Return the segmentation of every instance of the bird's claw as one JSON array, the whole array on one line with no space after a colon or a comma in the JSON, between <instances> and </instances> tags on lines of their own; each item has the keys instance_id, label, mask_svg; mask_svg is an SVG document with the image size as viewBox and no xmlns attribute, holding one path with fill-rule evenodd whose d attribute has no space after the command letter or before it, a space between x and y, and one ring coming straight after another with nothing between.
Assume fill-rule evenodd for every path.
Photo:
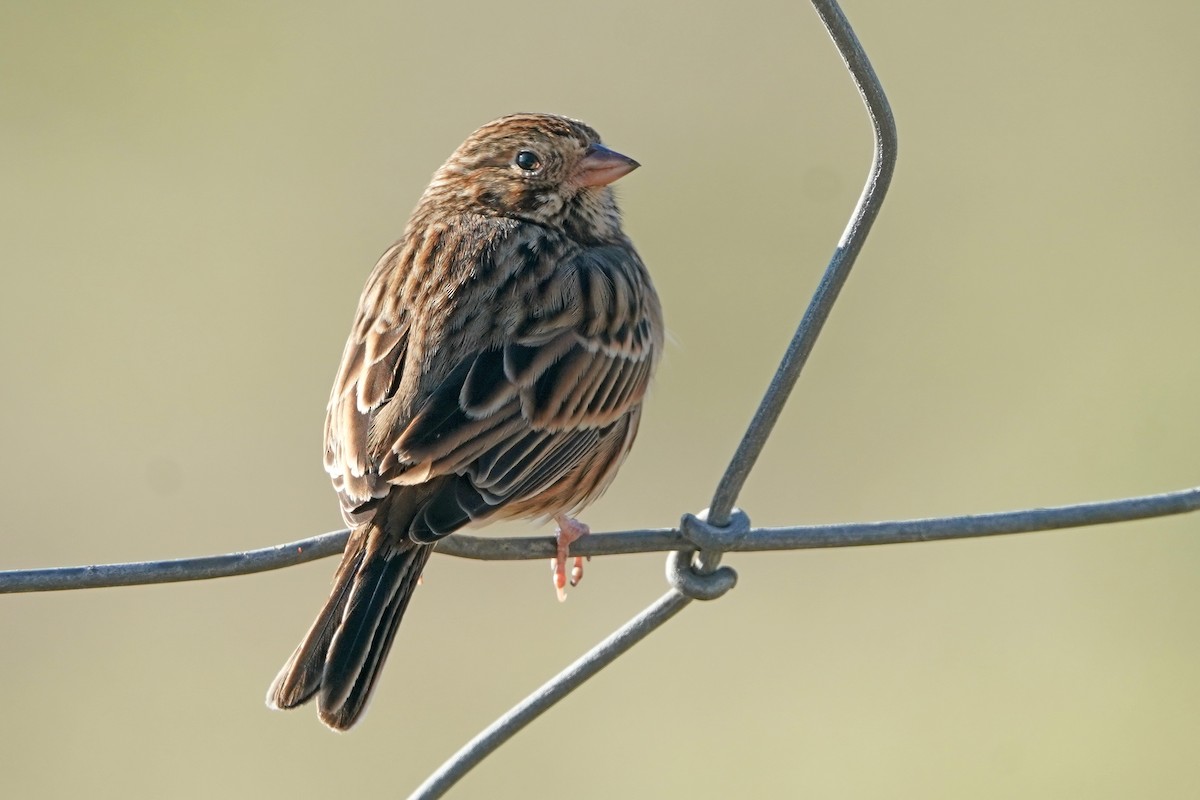
<instances>
[{"instance_id":1,"label":"bird's claw","mask_svg":"<svg viewBox=\"0 0 1200 800\"><path fill-rule=\"evenodd\" d=\"M580 556L571 557L569 553L570 544L588 534L589 530L587 525L569 517L561 516L555 518L558 524L556 556L551 561L552 579L559 602L566 601L566 585L575 586L582 580L584 558ZM568 559L573 563L568 578L567 565Z\"/></svg>"}]
</instances>

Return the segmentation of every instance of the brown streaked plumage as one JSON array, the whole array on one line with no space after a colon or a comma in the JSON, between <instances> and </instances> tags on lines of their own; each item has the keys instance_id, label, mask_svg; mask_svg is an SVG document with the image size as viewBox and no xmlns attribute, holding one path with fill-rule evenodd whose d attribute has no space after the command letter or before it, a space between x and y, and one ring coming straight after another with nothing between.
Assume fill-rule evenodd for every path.
<instances>
[{"instance_id":1,"label":"brown streaked plumage","mask_svg":"<svg viewBox=\"0 0 1200 800\"><path fill-rule=\"evenodd\" d=\"M637 435L642 401L664 343L660 305L646 268L623 231L610 184L639 165L603 146L592 127L554 115L518 114L492 122L473 133L435 174L405 228L403 237L384 254L367 281L330 398L325 429L325 462L352 532L326 605L267 693L269 706L289 709L316 697L320 719L333 729L346 730L360 717L435 541L469 524L504 518L555 518L561 541L554 576L560 595L566 579L567 545L587 529L569 516L604 493Z\"/></svg>"}]
</instances>

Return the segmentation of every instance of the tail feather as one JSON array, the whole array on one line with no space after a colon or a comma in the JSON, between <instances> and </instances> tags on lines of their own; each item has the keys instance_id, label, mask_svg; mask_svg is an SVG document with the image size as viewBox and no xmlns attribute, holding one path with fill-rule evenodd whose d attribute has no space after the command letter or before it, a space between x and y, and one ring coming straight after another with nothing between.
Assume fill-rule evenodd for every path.
<instances>
[{"instance_id":1,"label":"tail feather","mask_svg":"<svg viewBox=\"0 0 1200 800\"><path fill-rule=\"evenodd\" d=\"M268 706L280 710L294 708L309 701L321 687L326 653L342 619L354 578L361 567L366 550L367 528L358 528L352 534L343 555L343 560L334 577L334 587L311 627L268 689L266 700Z\"/></svg>"},{"instance_id":2,"label":"tail feather","mask_svg":"<svg viewBox=\"0 0 1200 800\"><path fill-rule=\"evenodd\" d=\"M332 592L310 629L267 691L267 706L278 709L294 708L316 697L319 716L331 729L347 730L359 719L369 700L405 610L434 547L416 543L408 535L424 497L409 497L402 503L386 503L373 520L353 531L334 579Z\"/></svg>"},{"instance_id":3,"label":"tail feather","mask_svg":"<svg viewBox=\"0 0 1200 800\"><path fill-rule=\"evenodd\" d=\"M418 580L433 548L406 540L394 545L387 543L377 548L369 548L356 576L341 620L325 654L320 688L317 695L319 715L331 728L344 729L353 724L365 706Z\"/></svg>"},{"instance_id":4,"label":"tail feather","mask_svg":"<svg viewBox=\"0 0 1200 800\"><path fill-rule=\"evenodd\" d=\"M337 672L331 671L338 643L335 637L325 669L321 694L318 698L319 716L326 725L338 730L348 729L361 715L369 700L421 572L433 549L430 545L414 545L405 561L404 573L398 586L380 613L380 622L376 627L369 643L363 649L364 657L354 673L348 670Z\"/></svg>"}]
</instances>

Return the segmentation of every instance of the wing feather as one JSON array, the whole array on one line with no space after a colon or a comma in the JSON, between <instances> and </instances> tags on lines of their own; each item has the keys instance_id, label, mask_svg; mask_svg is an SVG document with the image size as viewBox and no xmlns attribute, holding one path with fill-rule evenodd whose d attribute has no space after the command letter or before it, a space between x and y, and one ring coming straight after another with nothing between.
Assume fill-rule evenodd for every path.
<instances>
[{"instance_id":1,"label":"wing feather","mask_svg":"<svg viewBox=\"0 0 1200 800\"><path fill-rule=\"evenodd\" d=\"M469 519L483 519L510 505L533 515L563 511L598 496L615 472L606 462L620 463L631 442L641 404L661 348L661 312L640 260L630 246L585 249L553 275L563 285L548 293L542 284L524 294L526 326L463 356L406 416L387 407L406 363L407 328L401 318L398 325L371 328L350 342L331 402L329 458L333 459L344 501L362 504L397 485L417 485L441 476L457 475L430 506L429 537L440 536ZM571 496L552 497L556 485L570 488ZM548 497L542 506L536 500L544 492ZM602 465L596 451L604 448Z\"/></svg>"}]
</instances>

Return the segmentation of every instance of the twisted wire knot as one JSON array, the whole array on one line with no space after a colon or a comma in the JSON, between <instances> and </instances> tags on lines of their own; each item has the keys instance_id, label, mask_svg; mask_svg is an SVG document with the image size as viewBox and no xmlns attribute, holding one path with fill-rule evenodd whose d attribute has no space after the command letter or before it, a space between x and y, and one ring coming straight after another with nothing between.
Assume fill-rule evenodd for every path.
<instances>
[{"instance_id":1,"label":"twisted wire knot","mask_svg":"<svg viewBox=\"0 0 1200 800\"><path fill-rule=\"evenodd\" d=\"M696 515L688 513L682 517L680 527L681 533L701 550L719 552L724 552L735 548L748 536L751 526L749 516L743 511L736 507L731 510L729 522L725 525L719 526L708 522L709 509L705 509Z\"/></svg>"},{"instance_id":2,"label":"twisted wire knot","mask_svg":"<svg viewBox=\"0 0 1200 800\"><path fill-rule=\"evenodd\" d=\"M693 551L673 551L668 556L666 566L667 579L675 590L692 599L699 600L715 600L737 585L737 572L728 566L718 567L710 572L701 572L705 565L701 563L694 563L694 557L702 555Z\"/></svg>"},{"instance_id":3,"label":"twisted wire knot","mask_svg":"<svg viewBox=\"0 0 1200 800\"><path fill-rule=\"evenodd\" d=\"M667 579L676 590L691 599L710 600L719 598L736 585L738 575L731 567L719 565L722 552L734 548L750 533L750 520L744 511L734 508L727 525L720 526L707 522L708 508L696 515L686 513L681 520L680 529L685 538L697 546L698 551L675 551L669 554L666 567Z\"/></svg>"}]
</instances>

